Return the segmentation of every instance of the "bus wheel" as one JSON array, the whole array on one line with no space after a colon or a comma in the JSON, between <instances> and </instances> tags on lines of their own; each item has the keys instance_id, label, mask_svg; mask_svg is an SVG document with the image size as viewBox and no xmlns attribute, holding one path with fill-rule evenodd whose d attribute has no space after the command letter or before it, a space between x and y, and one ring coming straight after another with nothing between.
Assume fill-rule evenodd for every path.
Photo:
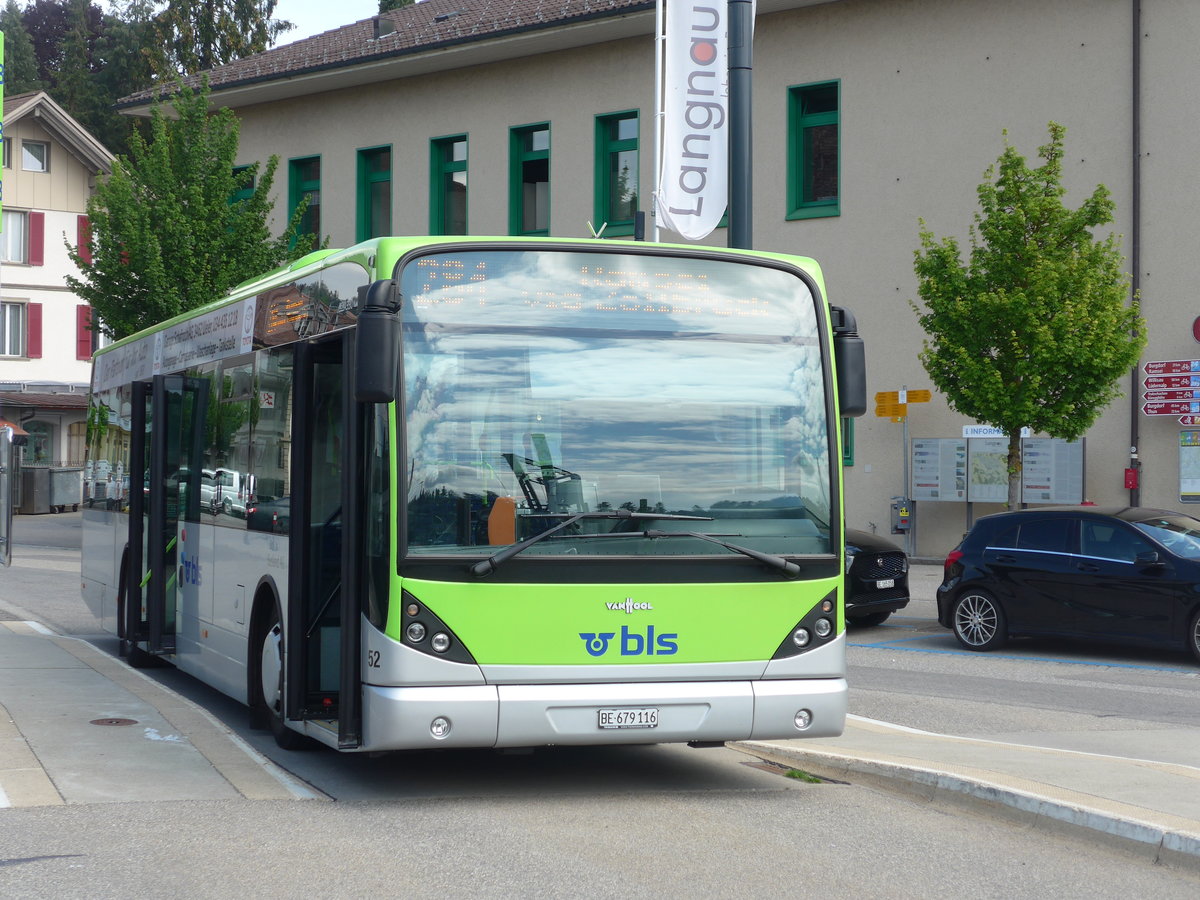
<instances>
[{"instance_id":1,"label":"bus wheel","mask_svg":"<svg viewBox=\"0 0 1200 900\"><path fill-rule=\"evenodd\" d=\"M276 601L264 628L258 634L258 659L259 677L254 687L257 693L255 703L266 720L278 746L287 750L303 749L311 745L303 735L287 727L284 721L284 704L283 683L285 648L280 612Z\"/></svg>"}]
</instances>

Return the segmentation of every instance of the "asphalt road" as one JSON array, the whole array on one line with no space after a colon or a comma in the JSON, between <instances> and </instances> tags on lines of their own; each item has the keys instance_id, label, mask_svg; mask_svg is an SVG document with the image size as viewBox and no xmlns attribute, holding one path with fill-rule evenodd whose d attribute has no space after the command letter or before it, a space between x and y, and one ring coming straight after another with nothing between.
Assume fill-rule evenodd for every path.
<instances>
[{"instance_id":1,"label":"asphalt road","mask_svg":"<svg viewBox=\"0 0 1200 900\"><path fill-rule=\"evenodd\" d=\"M124 803L0 810L0 897L270 897L333 893L343 896L626 897L667 894L681 897L820 896L835 898L958 897L1192 898L1200 894L1200 878L1073 835L1030 829L959 806L933 804L859 784L811 783L790 778L730 748L695 750L684 747L553 748L522 755L479 751L348 756L323 749L293 754L277 749L266 733L247 730L245 709L172 668L147 672L209 709L255 747L335 801ZM1195 696L1197 669L1169 654L1115 657L1093 648L1013 646L1001 656L966 654L931 619L927 600L881 626L850 633L851 709L856 713L929 730L996 735L1053 729L1065 743L1107 742L1133 722L1171 722L1182 695ZM78 595L78 559L68 515L18 523L15 566L2 573L4 598L63 630L86 635L96 630ZM936 576L923 569L913 577L920 594ZM96 640L115 654L115 639Z\"/></svg>"}]
</instances>

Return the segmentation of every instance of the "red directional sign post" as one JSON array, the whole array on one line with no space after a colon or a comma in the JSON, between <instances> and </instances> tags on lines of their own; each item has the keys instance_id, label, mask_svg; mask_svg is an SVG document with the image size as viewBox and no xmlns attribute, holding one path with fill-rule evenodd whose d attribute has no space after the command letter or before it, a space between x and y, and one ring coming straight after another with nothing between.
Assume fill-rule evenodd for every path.
<instances>
[{"instance_id":1,"label":"red directional sign post","mask_svg":"<svg viewBox=\"0 0 1200 900\"><path fill-rule=\"evenodd\" d=\"M1142 410L1145 415L1156 415L1179 416L1190 414L1200 414L1200 401L1151 401L1143 404Z\"/></svg>"},{"instance_id":2,"label":"red directional sign post","mask_svg":"<svg viewBox=\"0 0 1200 900\"><path fill-rule=\"evenodd\" d=\"M1180 424L1191 424L1190 420L1194 415L1200 425L1200 360L1164 360L1146 362L1143 366L1143 414L1153 416L1180 416ZM1189 418L1189 422L1184 422L1183 417Z\"/></svg>"},{"instance_id":3,"label":"red directional sign post","mask_svg":"<svg viewBox=\"0 0 1200 900\"><path fill-rule=\"evenodd\" d=\"M1143 401L1170 401L1193 400L1200 400L1200 388L1194 389L1168 390L1144 390L1143 395Z\"/></svg>"},{"instance_id":4,"label":"red directional sign post","mask_svg":"<svg viewBox=\"0 0 1200 900\"><path fill-rule=\"evenodd\" d=\"M1149 376L1143 378L1143 387L1147 390L1168 390L1188 388L1200 388L1200 373L1192 374Z\"/></svg>"},{"instance_id":5,"label":"red directional sign post","mask_svg":"<svg viewBox=\"0 0 1200 900\"><path fill-rule=\"evenodd\" d=\"M1167 361L1148 361L1142 367L1145 375L1162 375L1192 373L1200 373L1200 360L1169 360Z\"/></svg>"}]
</instances>

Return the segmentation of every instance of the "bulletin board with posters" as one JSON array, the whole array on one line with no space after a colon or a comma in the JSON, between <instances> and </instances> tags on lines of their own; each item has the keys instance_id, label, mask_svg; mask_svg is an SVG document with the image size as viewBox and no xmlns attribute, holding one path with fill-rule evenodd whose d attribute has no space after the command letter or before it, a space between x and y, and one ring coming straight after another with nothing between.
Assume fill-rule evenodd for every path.
<instances>
[{"instance_id":1,"label":"bulletin board with posters","mask_svg":"<svg viewBox=\"0 0 1200 900\"><path fill-rule=\"evenodd\" d=\"M1180 431L1179 467L1180 479L1179 495L1180 502L1191 503L1200 502L1200 431Z\"/></svg>"},{"instance_id":2,"label":"bulletin board with posters","mask_svg":"<svg viewBox=\"0 0 1200 900\"><path fill-rule=\"evenodd\" d=\"M967 438L914 438L912 444L910 498L915 501L990 503L1004 503L1008 500L1007 437L971 437ZM1027 437L1022 440L1022 503L1072 505L1081 503L1084 498L1084 441L1069 442L1056 439ZM1196 435L1195 500L1200 503L1200 431Z\"/></svg>"}]
</instances>

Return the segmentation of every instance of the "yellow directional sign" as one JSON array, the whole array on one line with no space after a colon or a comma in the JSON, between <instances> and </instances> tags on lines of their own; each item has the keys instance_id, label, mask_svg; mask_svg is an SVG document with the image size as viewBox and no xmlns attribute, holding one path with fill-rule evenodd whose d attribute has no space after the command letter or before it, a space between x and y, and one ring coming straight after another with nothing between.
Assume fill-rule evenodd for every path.
<instances>
[{"instance_id":1,"label":"yellow directional sign","mask_svg":"<svg viewBox=\"0 0 1200 900\"><path fill-rule=\"evenodd\" d=\"M907 403L914 403L929 402L932 396L930 390L925 389L918 390L884 391L875 393L876 408L874 413L880 417L902 417L907 415Z\"/></svg>"}]
</instances>

